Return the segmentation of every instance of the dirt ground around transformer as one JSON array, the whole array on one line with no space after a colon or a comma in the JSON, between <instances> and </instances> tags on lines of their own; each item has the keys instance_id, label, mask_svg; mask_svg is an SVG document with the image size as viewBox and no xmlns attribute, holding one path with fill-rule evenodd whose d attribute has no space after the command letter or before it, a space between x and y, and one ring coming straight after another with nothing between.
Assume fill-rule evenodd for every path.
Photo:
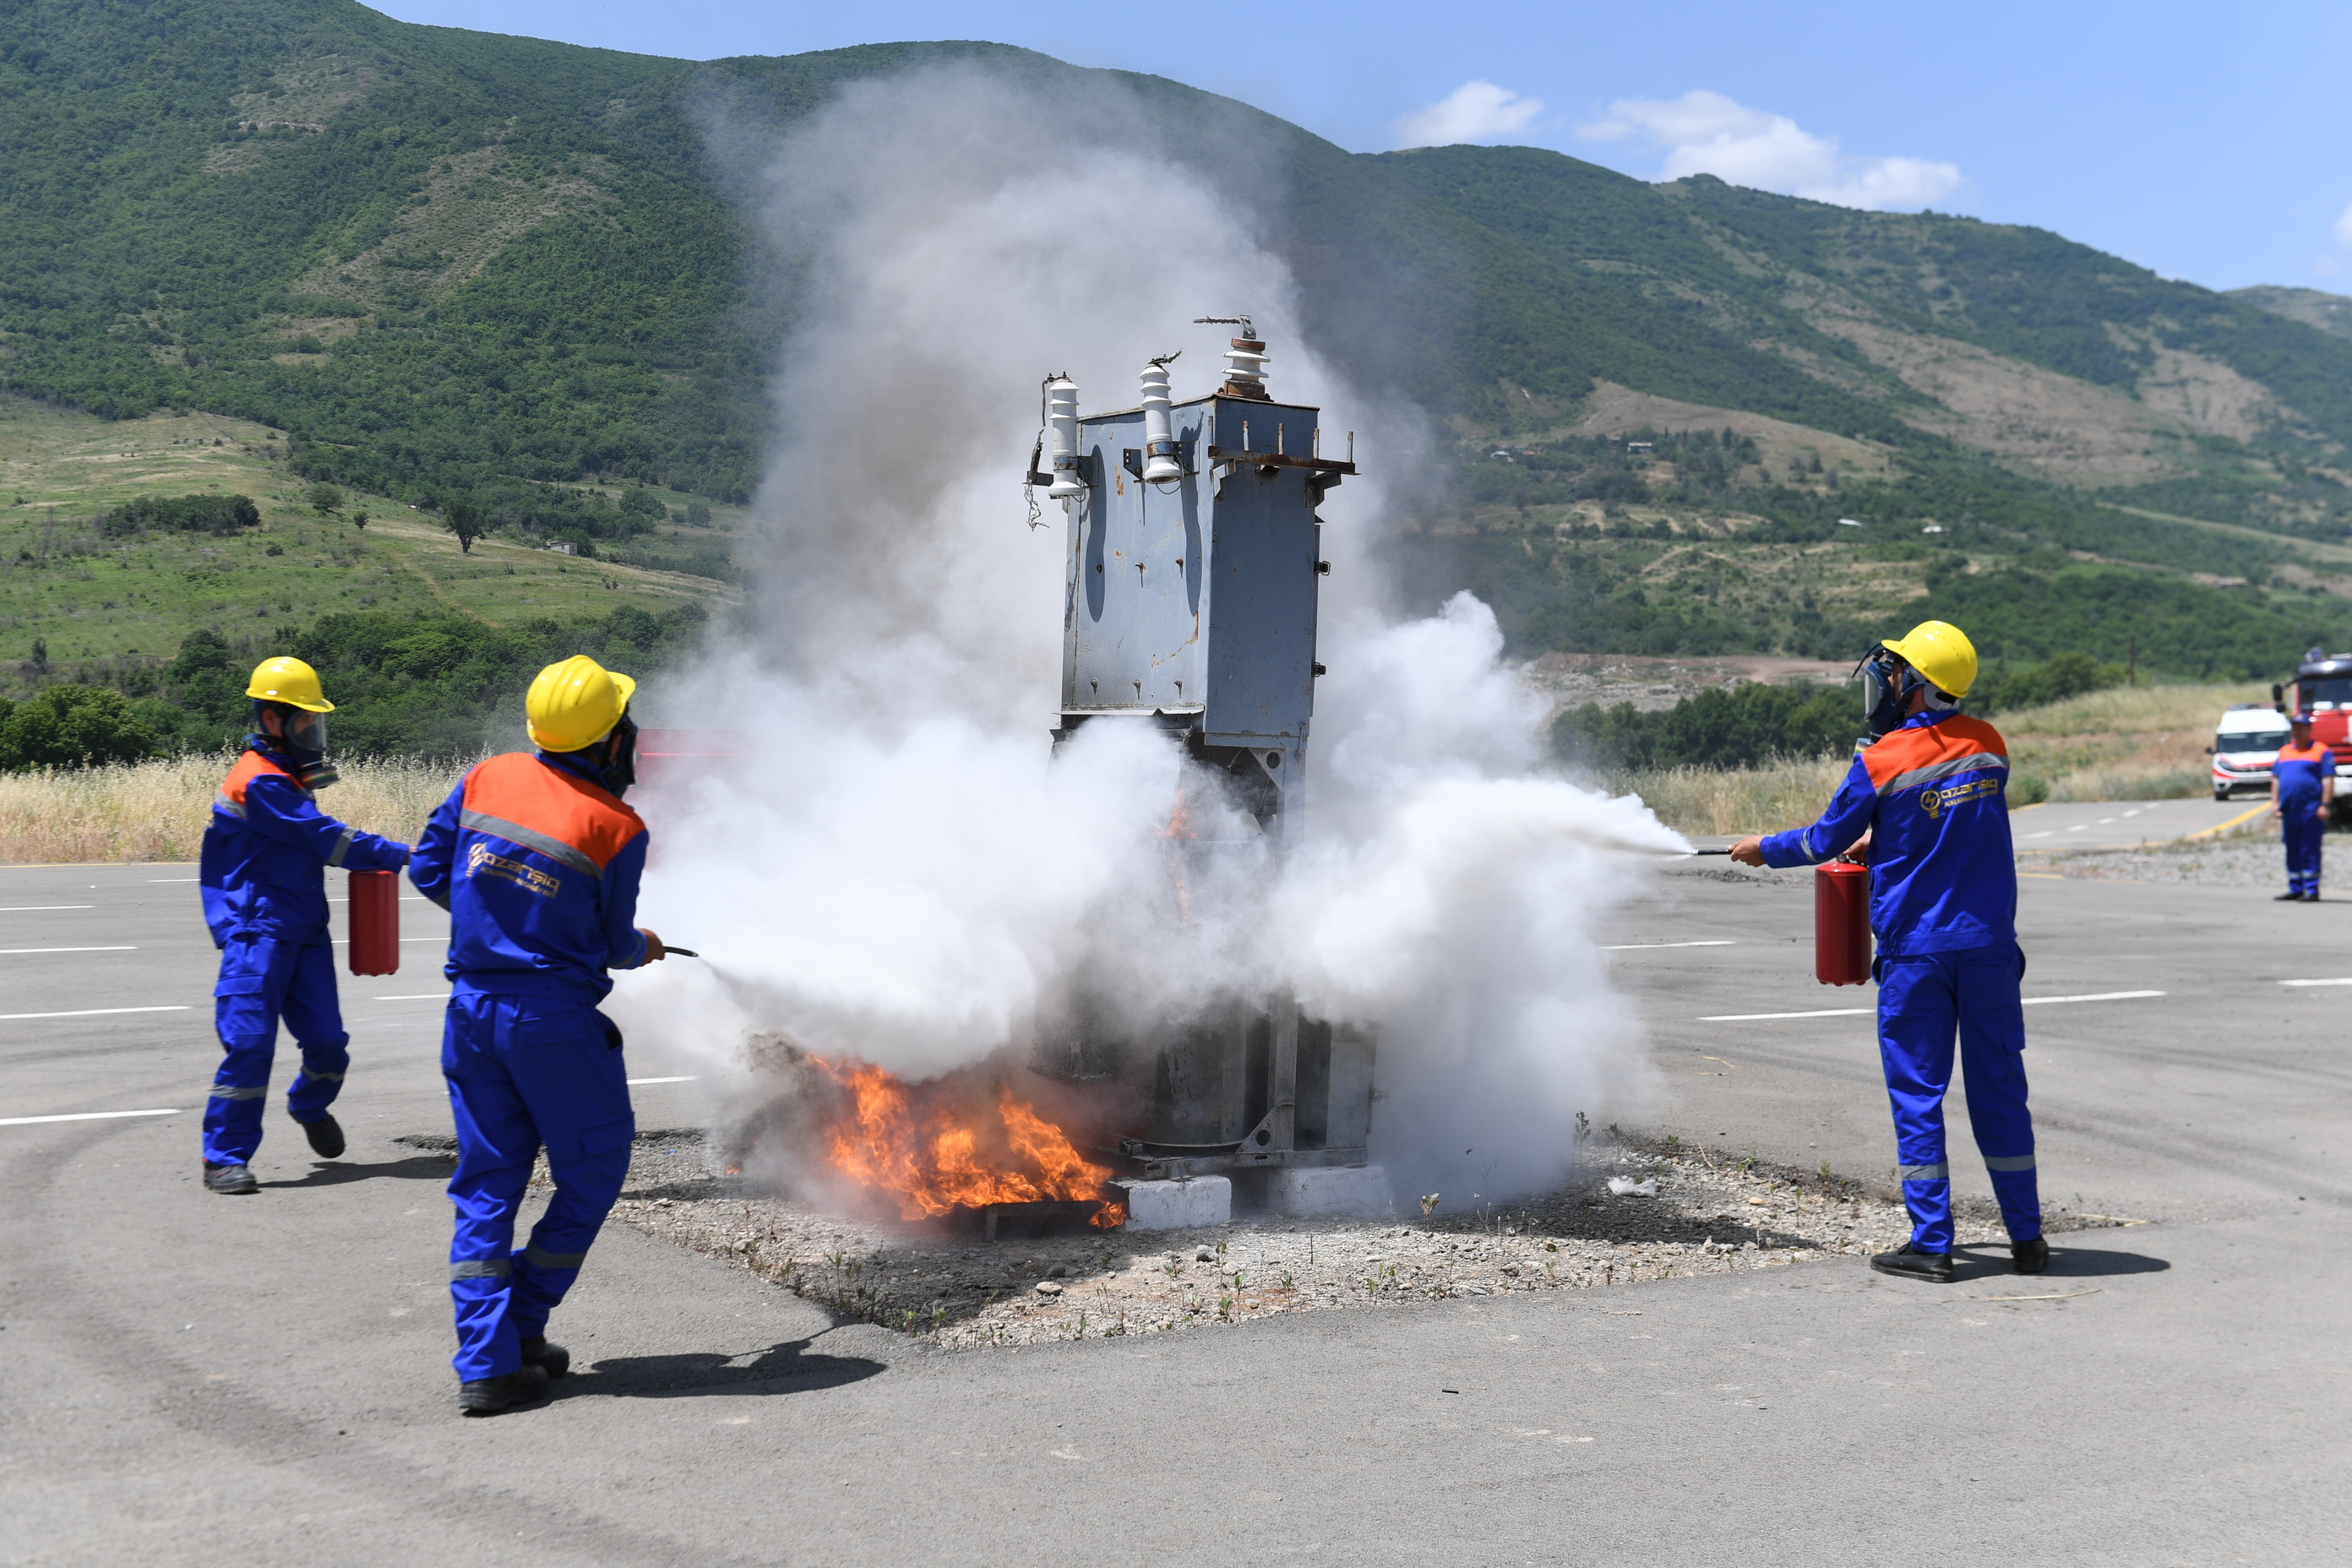
<instances>
[{"instance_id":1,"label":"dirt ground around transformer","mask_svg":"<svg viewBox=\"0 0 2352 1568\"><path fill-rule=\"evenodd\" d=\"M1169 1331L1231 1324L1283 1312L1377 1309L1406 1302L1557 1289L1614 1290L1675 1276L1773 1268L1835 1254L1855 1258L1902 1246L1909 1223L1892 1189L1826 1172L1805 1173L1683 1145L1623 1143L1593 1152L1578 1179L1538 1200L1423 1215L1413 1203L1381 1217L1242 1216L1225 1225L1157 1232L1091 1231L984 1240L972 1229L844 1217L718 1173L716 1149L697 1131L641 1134L614 1220L738 1267L841 1313L956 1349ZM1961 1203L1957 1234L1980 1292L2035 1291L2037 1284L2011 1274L2006 1234L1990 1205ZM2137 1222L2051 1206L2044 1220L2051 1234Z\"/></svg>"}]
</instances>

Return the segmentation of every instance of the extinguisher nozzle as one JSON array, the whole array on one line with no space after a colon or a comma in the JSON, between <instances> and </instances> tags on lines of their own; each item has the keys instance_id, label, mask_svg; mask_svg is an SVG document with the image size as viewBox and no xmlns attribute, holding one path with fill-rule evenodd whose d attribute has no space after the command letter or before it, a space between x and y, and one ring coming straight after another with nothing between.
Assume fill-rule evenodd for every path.
<instances>
[{"instance_id":1,"label":"extinguisher nozzle","mask_svg":"<svg viewBox=\"0 0 2352 1568\"><path fill-rule=\"evenodd\" d=\"M666 955L670 955L699 958L701 955L694 950L664 943L664 952Z\"/></svg>"},{"instance_id":2,"label":"extinguisher nozzle","mask_svg":"<svg viewBox=\"0 0 2352 1568\"><path fill-rule=\"evenodd\" d=\"M1698 848L1688 852L1694 857L1728 857L1732 851L1729 847L1713 848Z\"/></svg>"}]
</instances>

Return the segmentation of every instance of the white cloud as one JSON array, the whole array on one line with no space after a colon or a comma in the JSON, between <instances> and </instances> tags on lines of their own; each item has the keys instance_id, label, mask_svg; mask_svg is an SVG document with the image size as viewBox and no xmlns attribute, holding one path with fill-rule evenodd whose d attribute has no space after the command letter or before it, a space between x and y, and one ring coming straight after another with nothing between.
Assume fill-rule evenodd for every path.
<instances>
[{"instance_id":1,"label":"white cloud","mask_svg":"<svg viewBox=\"0 0 2352 1568\"><path fill-rule=\"evenodd\" d=\"M1468 81L1443 100L1401 118L1395 126L1397 150L1486 141L1512 135L1524 128L1542 110L1543 103L1482 79Z\"/></svg>"},{"instance_id":2,"label":"white cloud","mask_svg":"<svg viewBox=\"0 0 2352 1568\"><path fill-rule=\"evenodd\" d=\"M2348 206L2336 222L2333 230L2337 245L2347 251L2352 251L2352 206Z\"/></svg>"},{"instance_id":3,"label":"white cloud","mask_svg":"<svg viewBox=\"0 0 2352 1568\"><path fill-rule=\"evenodd\" d=\"M1580 129L1579 135L1589 142L1642 138L1664 150L1664 179L1709 173L1735 184L1775 191L1847 206L1878 209L1926 206L1957 189L1963 176L1954 163L1905 157L1860 157L1843 153L1836 139L1810 133L1786 116L1748 108L1720 93L1698 89L1675 100L1627 100L1612 104L1608 118Z\"/></svg>"}]
</instances>

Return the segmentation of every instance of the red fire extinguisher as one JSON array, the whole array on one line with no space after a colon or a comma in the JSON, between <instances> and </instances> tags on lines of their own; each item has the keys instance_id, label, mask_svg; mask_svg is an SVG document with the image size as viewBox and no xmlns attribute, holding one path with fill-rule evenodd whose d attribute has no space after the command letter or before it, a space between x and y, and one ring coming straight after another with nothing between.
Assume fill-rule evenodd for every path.
<instances>
[{"instance_id":1,"label":"red fire extinguisher","mask_svg":"<svg viewBox=\"0 0 2352 1568\"><path fill-rule=\"evenodd\" d=\"M387 870L352 870L349 875L349 969L353 975L391 975L397 972L399 958L398 872Z\"/></svg>"},{"instance_id":2,"label":"red fire extinguisher","mask_svg":"<svg viewBox=\"0 0 2352 1568\"><path fill-rule=\"evenodd\" d=\"M1816 868L1816 973L1819 983L1832 985L1861 984L1871 979L1872 941L1869 921L1869 874L1865 866L1845 862L1829 862Z\"/></svg>"}]
</instances>

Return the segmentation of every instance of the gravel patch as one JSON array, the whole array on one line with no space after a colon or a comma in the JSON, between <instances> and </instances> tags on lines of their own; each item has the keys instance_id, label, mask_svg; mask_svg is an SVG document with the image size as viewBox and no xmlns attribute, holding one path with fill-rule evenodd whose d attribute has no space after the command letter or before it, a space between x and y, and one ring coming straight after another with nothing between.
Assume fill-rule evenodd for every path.
<instances>
[{"instance_id":1,"label":"gravel patch","mask_svg":"<svg viewBox=\"0 0 2352 1568\"><path fill-rule=\"evenodd\" d=\"M2020 870L2084 879L2137 882L2271 888L2284 890L2284 850L2274 832L2135 849L2089 850L2020 856ZM2352 852L2352 844L2338 838L2333 847L2341 852Z\"/></svg>"},{"instance_id":2,"label":"gravel patch","mask_svg":"<svg viewBox=\"0 0 2352 1568\"><path fill-rule=\"evenodd\" d=\"M1621 1290L1673 1276L1775 1268L1833 1254L1860 1256L1901 1246L1909 1224L1892 1191L1832 1173L1774 1167L1679 1145L1626 1146L1588 1166L1584 1178L1539 1199L1460 1214L1405 1214L1379 1220L1263 1217L1183 1232L1100 1231L984 1242L976 1234L843 1217L717 1173L713 1149L698 1132L642 1134L614 1220L739 1267L832 1310L954 1349L1202 1329L1298 1310L1374 1310L1404 1302L1552 1290ZM1958 1244L2006 1252L2006 1236L1989 1204L1962 1204ZM2133 1223L2052 1208L2045 1222L2052 1232ZM1610 1178L1655 1185L1655 1196L1611 1193Z\"/></svg>"}]
</instances>

